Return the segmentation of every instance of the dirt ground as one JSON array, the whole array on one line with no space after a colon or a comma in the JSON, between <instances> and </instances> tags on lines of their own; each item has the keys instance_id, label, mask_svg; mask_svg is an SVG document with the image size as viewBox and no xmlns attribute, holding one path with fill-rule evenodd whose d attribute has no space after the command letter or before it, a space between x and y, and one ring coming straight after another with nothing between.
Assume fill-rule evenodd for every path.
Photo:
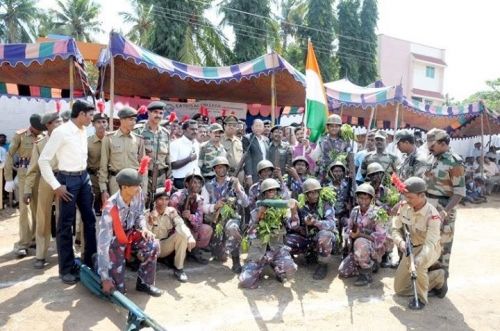
<instances>
[{"instance_id":1,"label":"dirt ground","mask_svg":"<svg viewBox=\"0 0 500 331\"><path fill-rule=\"evenodd\" d=\"M384 269L375 276L373 284L366 288L353 287L353 279L341 280L336 276L340 258L334 255L326 280L318 281L312 279L313 266L300 265L295 279L286 288L272 278L263 280L259 288L254 290L238 290L236 276L231 272L229 264L211 263L205 267L189 262L185 268L190 281L182 285L174 279L171 270L161 265L157 275L157 286L165 290L165 295L154 299L134 291L135 275L129 271L127 275L129 292L128 296L168 330L307 330L313 329L370 330L494 330L500 327L500 242L497 229L500 223L500 195L495 195L488 204L463 207L459 210L452 256L448 294L445 299L432 298L423 311L415 312L406 309L408 298L395 297L393 289L393 269ZM11 250L17 238L17 217L13 210L0 210L0 330L112 330L125 329L126 311L94 296L82 285L67 286L58 279L56 254L52 245L49 267L41 271L33 269L34 256L18 260Z\"/></svg>"}]
</instances>

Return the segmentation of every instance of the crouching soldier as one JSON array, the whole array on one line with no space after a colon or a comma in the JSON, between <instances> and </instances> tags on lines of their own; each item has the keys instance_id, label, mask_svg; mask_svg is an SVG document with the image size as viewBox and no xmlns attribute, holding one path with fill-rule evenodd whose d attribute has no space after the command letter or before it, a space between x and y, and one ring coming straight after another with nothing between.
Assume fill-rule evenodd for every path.
<instances>
[{"instance_id":1,"label":"crouching soldier","mask_svg":"<svg viewBox=\"0 0 500 331\"><path fill-rule=\"evenodd\" d=\"M395 243L401 251L405 253L407 244L412 244L416 271L416 283L419 305L417 306L414 299L410 300L409 309L422 309L427 302L428 291L433 291L439 298L444 298L448 289L444 269L428 270L439 258L441 253L440 236L441 218L438 211L427 201L425 193L427 189L427 185L423 179L416 177L410 177L404 183L406 187L404 194L406 201L401 204L396 216L393 220L392 233ZM397 295L409 296L413 294L411 276L409 271L410 267L410 257L404 254L395 275L394 282L394 288ZM410 243L405 241L405 232L409 232Z\"/></svg>"},{"instance_id":2,"label":"crouching soldier","mask_svg":"<svg viewBox=\"0 0 500 331\"><path fill-rule=\"evenodd\" d=\"M278 192L280 185L276 180L269 178L261 182L260 188L261 196L264 202L271 200L277 204L284 203L286 207L282 208L260 205L251 212L250 228L249 232L250 244L248 254L248 258L242 269L239 279L239 286L243 288L256 288L259 279L266 264L270 264L273 268L279 282L285 282L295 274L297 267L290 254L290 248L284 245L283 241L283 237L285 233L285 223L288 222L297 224L299 220L298 217L297 207L295 203L289 208L287 202L278 198ZM291 215L287 214L291 211Z\"/></svg>"},{"instance_id":3,"label":"crouching soldier","mask_svg":"<svg viewBox=\"0 0 500 331\"><path fill-rule=\"evenodd\" d=\"M291 190L291 196L293 199L297 199L298 195L302 193L303 184L309 176L309 164L306 158L301 156L298 156L293 159L292 163L292 167L287 167L287 171L289 175L287 187Z\"/></svg>"},{"instance_id":4,"label":"crouching soldier","mask_svg":"<svg viewBox=\"0 0 500 331\"><path fill-rule=\"evenodd\" d=\"M261 194L261 185L263 181L269 178L273 178L277 181L279 181L280 187L280 194L283 199L287 199L290 198L290 193L282 176L281 170L274 167L273 163L268 160L261 160L257 165L257 171L259 178L259 182L253 184L249 189L249 194L248 192L249 200L249 209L252 210L256 207L256 202Z\"/></svg>"},{"instance_id":5,"label":"crouching soldier","mask_svg":"<svg viewBox=\"0 0 500 331\"><path fill-rule=\"evenodd\" d=\"M116 180L120 190L112 195L105 203L99 223L99 230L97 242L98 266L98 273L101 278L104 293L110 293L114 288L125 294L125 263L131 256L132 252L136 253L137 258L140 262L136 286L136 290L147 293L152 296L160 296L163 292L154 286L155 282L156 264L159 248L159 244L152 233L147 228L144 213L144 197L140 187L144 179L139 172L130 168L126 168L117 173Z\"/></svg>"},{"instance_id":6,"label":"crouching soldier","mask_svg":"<svg viewBox=\"0 0 500 331\"><path fill-rule=\"evenodd\" d=\"M212 214L212 223L215 228L215 232L211 242L213 256L221 261L225 261L229 253L232 259L232 271L236 273L241 273L240 254L240 246L242 238L240 229L241 217L243 213L243 208L247 207L249 203L248 198L239 182L237 177L228 177L229 163L226 157L220 156L215 158L213 165L213 170L216 177L209 181L206 186L208 204L208 212Z\"/></svg>"},{"instance_id":7,"label":"crouching soldier","mask_svg":"<svg viewBox=\"0 0 500 331\"><path fill-rule=\"evenodd\" d=\"M379 208L371 204L375 196L375 192L372 186L365 182L356 189L356 195L358 206L354 207L351 213L344 236L349 238L349 253L345 259L341 262L339 269L339 276L346 278L358 275L358 278L353 285L360 286L364 286L372 282L372 271L378 270L378 264L385 252L385 242L387 234L382 224L380 224L378 212Z\"/></svg>"},{"instance_id":8,"label":"crouching soldier","mask_svg":"<svg viewBox=\"0 0 500 331\"><path fill-rule=\"evenodd\" d=\"M184 221L178 214L176 209L168 206L172 184L171 180L167 180L164 188L158 188L154 196L154 206L153 211L148 214L148 228L155 236L159 240L160 248L159 258L167 257L175 251L174 264L174 275L177 280L181 282L185 282L189 279L183 269L186 256L186 251L190 251L196 246L196 242L189 228L185 225Z\"/></svg>"},{"instance_id":9,"label":"crouching soldier","mask_svg":"<svg viewBox=\"0 0 500 331\"><path fill-rule=\"evenodd\" d=\"M329 261L336 238L335 212L330 203L321 199L320 192L322 188L320 183L317 179L309 178L304 182L302 190L304 195L304 203L299 197L299 215L300 223L296 224L289 229L285 242L287 246L291 248L291 254L305 254L306 258L309 262L318 261L318 265L312 277L317 280L324 279L327 273L327 264Z\"/></svg>"}]
</instances>

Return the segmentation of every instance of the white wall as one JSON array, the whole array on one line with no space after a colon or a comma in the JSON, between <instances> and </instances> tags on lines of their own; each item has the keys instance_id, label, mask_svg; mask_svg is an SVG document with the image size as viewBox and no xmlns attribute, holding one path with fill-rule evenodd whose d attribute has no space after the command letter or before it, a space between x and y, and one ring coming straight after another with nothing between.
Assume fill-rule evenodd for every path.
<instances>
[{"instance_id":1,"label":"white wall","mask_svg":"<svg viewBox=\"0 0 500 331\"><path fill-rule=\"evenodd\" d=\"M435 66L433 66L435 69L435 74L434 78L426 77L426 67L431 65L427 65L427 64L415 61L413 65L413 88L420 89L442 93L441 86L442 86L443 68Z\"/></svg>"}]
</instances>

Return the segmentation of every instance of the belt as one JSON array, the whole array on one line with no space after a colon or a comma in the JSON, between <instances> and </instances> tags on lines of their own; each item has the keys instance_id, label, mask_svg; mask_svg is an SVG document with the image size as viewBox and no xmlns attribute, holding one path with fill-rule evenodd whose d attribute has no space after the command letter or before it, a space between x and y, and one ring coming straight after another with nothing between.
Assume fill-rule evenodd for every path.
<instances>
[{"instance_id":1,"label":"belt","mask_svg":"<svg viewBox=\"0 0 500 331\"><path fill-rule=\"evenodd\" d=\"M432 194L426 193L426 195L428 198L435 199L450 199L450 197L446 196L437 196Z\"/></svg>"},{"instance_id":2,"label":"belt","mask_svg":"<svg viewBox=\"0 0 500 331\"><path fill-rule=\"evenodd\" d=\"M87 171L85 170L72 172L60 170L57 172L62 175L69 176L80 176L87 173Z\"/></svg>"},{"instance_id":3,"label":"belt","mask_svg":"<svg viewBox=\"0 0 500 331\"><path fill-rule=\"evenodd\" d=\"M87 168L87 172L91 175L97 175L98 169Z\"/></svg>"}]
</instances>

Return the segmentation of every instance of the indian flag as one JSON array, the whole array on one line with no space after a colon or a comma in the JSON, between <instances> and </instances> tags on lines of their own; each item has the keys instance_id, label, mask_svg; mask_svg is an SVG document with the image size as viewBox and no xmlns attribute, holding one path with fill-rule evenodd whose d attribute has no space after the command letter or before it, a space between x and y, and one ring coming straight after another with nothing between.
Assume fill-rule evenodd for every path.
<instances>
[{"instance_id":1,"label":"indian flag","mask_svg":"<svg viewBox=\"0 0 500 331\"><path fill-rule=\"evenodd\" d=\"M306 127L310 129L310 135L309 140L312 142L317 142L325 130L326 123L328 116L328 110L325 92L319 68L311 41L308 41L308 50L306 64L306 108L305 117Z\"/></svg>"}]
</instances>

